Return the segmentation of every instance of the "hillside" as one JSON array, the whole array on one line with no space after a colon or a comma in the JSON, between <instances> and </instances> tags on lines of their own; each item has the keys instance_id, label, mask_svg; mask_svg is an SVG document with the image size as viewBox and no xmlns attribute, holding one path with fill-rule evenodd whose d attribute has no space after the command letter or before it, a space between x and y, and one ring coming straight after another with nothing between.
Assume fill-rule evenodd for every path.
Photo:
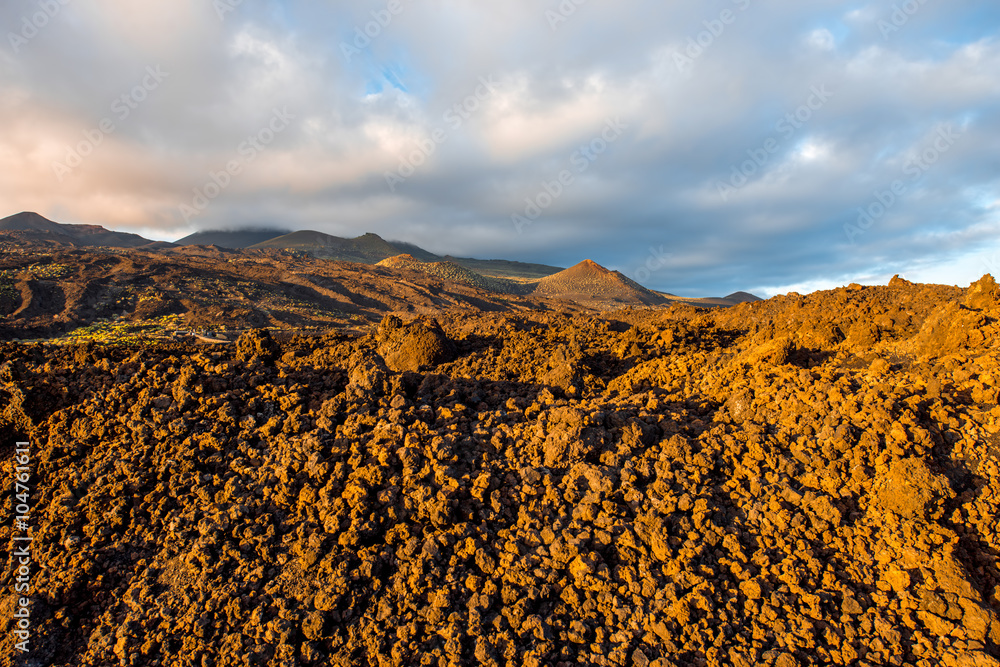
<instances>
[{"instance_id":1,"label":"hillside","mask_svg":"<svg viewBox=\"0 0 1000 667\"><path fill-rule=\"evenodd\" d=\"M244 248L267 241L288 234L290 230L274 229L250 229L224 230L210 230L197 232L173 242L178 246L195 245L213 245L221 247L237 249Z\"/></svg>"},{"instance_id":2,"label":"hillside","mask_svg":"<svg viewBox=\"0 0 1000 667\"><path fill-rule=\"evenodd\" d=\"M303 254L244 251L208 246L182 246L160 251L59 247L0 242L0 339L61 336L91 338L158 335L195 329L241 330L255 326L293 330L353 327L380 319L385 313L438 314L453 310L519 310L542 307L546 300L507 295L425 272L406 271L405 280L398 271L380 267L322 260Z\"/></svg>"},{"instance_id":3,"label":"hillside","mask_svg":"<svg viewBox=\"0 0 1000 667\"><path fill-rule=\"evenodd\" d=\"M310 230L303 230L294 232L252 245L247 249L287 249L304 251L316 257L330 260L373 264L385 258L400 254L399 250L376 234L368 233L353 239L348 239Z\"/></svg>"},{"instance_id":4,"label":"hillside","mask_svg":"<svg viewBox=\"0 0 1000 667\"><path fill-rule=\"evenodd\" d=\"M669 303L667 299L641 286L617 271L611 271L588 259L560 272L541 279L535 284L531 294L593 305L599 305L608 307L630 305L662 305Z\"/></svg>"},{"instance_id":5,"label":"hillside","mask_svg":"<svg viewBox=\"0 0 1000 667\"><path fill-rule=\"evenodd\" d=\"M63 225L52 221L34 212L23 212L0 219L0 231L33 231L57 234L64 234Z\"/></svg>"},{"instance_id":6,"label":"hillside","mask_svg":"<svg viewBox=\"0 0 1000 667\"><path fill-rule=\"evenodd\" d=\"M231 249L294 250L308 253L316 257L330 260L374 264L396 255L407 254L422 262L450 262L482 276L535 280L561 271L559 267L495 259L490 260L436 255L413 244L399 241L388 242L373 232L349 239L309 230L292 231L278 228L250 228L198 231L172 243L151 241L135 234L111 231L97 225L76 225L57 223L33 212L24 212L0 219L0 234L29 243L45 243L56 246L138 248L153 249L188 248L196 246ZM194 254L205 252L195 249Z\"/></svg>"},{"instance_id":7,"label":"hillside","mask_svg":"<svg viewBox=\"0 0 1000 667\"><path fill-rule=\"evenodd\" d=\"M747 292L739 291L723 297L723 300L733 304L761 301L761 298Z\"/></svg>"},{"instance_id":8,"label":"hillside","mask_svg":"<svg viewBox=\"0 0 1000 667\"><path fill-rule=\"evenodd\" d=\"M453 262L483 275L507 278L534 280L540 279L557 273L563 269L559 267L540 264L519 262L499 259L482 260L472 258L445 256L444 260Z\"/></svg>"},{"instance_id":9,"label":"hillside","mask_svg":"<svg viewBox=\"0 0 1000 667\"><path fill-rule=\"evenodd\" d=\"M36 213L30 212L24 212L0 219L0 233L31 242L38 241L48 241L62 244L89 247L98 246L124 248L136 248L155 244L162 246L162 242L155 242L135 234L111 231L99 225L75 224L64 224L53 222Z\"/></svg>"},{"instance_id":10,"label":"hillside","mask_svg":"<svg viewBox=\"0 0 1000 667\"><path fill-rule=\"evenodd\" d=\"M660 295L588 260L570 269L500 260L439 257L410 244L398 244L419 254L399 253L399 247L370 232L350 240L307 229L274 236L276 229L209 231L192 234L175 244L149 241L138 235L110 231L98 225L65 225L28 212L0 219L0 338L64 336L79 330L84 337L108 330L149 332L204 328L235 330L259 326L314 329L374 320L388 312L436 314L452 308L510 310L553 307L574 312L598 311L631 306L644 307L683 303L701 306L729 306L753 296L738 294L726 299L686 299ZM379 270L365 270L356 264L373 266Z\"/></svg>"},{"instance_id":11,"label":"hillside","mask_svg":"<svg viewBox=\"0 0 1000 667\"><path fill-rule=\"evenodd\" d=\"M289 249L303 251L317 257L332 260L374 264L399 255L409 255L417 261L427 263L450 262L480 275L533 280L558 272L558 267L504 260L484 260L436 255L411 243L385 240L371 232L352 239L343 238L313 231L298 231L248 246L251 249Z\"/></svg>"},{"instance_id":12,"label":"hillside","mask_svg":"<svg viewBox=\"0 0 1000 667\"><path fill-rule=\"evenodd\" d=\"M410 254L402 254L382 260L376 265L389 268L417 271L492 292L507 294L525 294L529 289L519 283L501 278L484 276L454 262L448 261L423 262L418 260Z\"/></svg>"},{"instance_id":13,"label":"hillside","mask_svg":"<svg viewBox=\"0 0 1000 667\"><path fill-rule=\"evenodd\" d=\"M141 337L197 329L237 331L258 326L300 331L352 327L379 320L387 313L435 315L458 310L516 312L533 309L584 312L667 304L671 302L590 261L533 283L480 275L454 262L419 262L412 255L396 255L373 265L328 260L283 247L240 250L216 246L184 245L155 250L44 245L21 240L6 243L0 240L0 339L48 337L91 338ZM353 249L379 248L383 242L372 234ZM301 243L313 243L317 238L304 231L296 236ZM294 246L295 238L280 245Z\"/></svg>"},{"instance_id":14,"label":"hillside","mask_svg":"<svg viewBox=\"0 0 1000 667\"><path fill-rule=\"evenodd\" d=\"M400 254L408 255L421 262L433 262L452 258L442 258L411 243L398 241L389 241L394 248L398 249Z\"/></svg>"}]
</instances>

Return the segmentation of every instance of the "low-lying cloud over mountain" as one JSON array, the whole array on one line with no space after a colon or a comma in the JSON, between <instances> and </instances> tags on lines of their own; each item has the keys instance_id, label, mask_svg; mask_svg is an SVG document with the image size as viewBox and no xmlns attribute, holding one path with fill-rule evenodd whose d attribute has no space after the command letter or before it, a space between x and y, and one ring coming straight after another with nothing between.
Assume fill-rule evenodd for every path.
<instances>
[{"instance_id":1,"label":"low-lying cloud over mountain","mask_svg":"<svg viewBox=\"0 0 1000 667\"><path fill-rule=\"evenodd\" d=\"M491 256L568 266L587 256L649 287L684 294L797 291L855 281L884 281L895 272L915 280L967 283L1000 264L1000 196L996 155L1000 154L1000 9L993 3L722 1L705 3L597 2L418 3L382 1L326 4L284 1L42 3L16 0L0 7L6 38L0 48L1 197L8 211L33 210L61 221L96 224L170 241L199 230L241 226L311 229L349 238L369 231L444 255Z\"/></svg>"}]
</instances>

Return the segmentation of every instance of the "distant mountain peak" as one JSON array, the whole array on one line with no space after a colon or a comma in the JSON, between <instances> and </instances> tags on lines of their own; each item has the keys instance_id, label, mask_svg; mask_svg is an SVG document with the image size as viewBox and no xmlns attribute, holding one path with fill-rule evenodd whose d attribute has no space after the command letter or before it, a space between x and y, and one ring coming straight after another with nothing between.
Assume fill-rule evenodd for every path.
<instances>
[{"instance_id":1,"label":"distant mountain peak","mask_svg":"<svg viewBox=\"0 0 1000 667\"><path fill-rule=\"evenodd\" d=\"M64 233L60 224L50 220L35 212L26 211L0 219L0 229L12 231L50 231Z\"/></svg>"},{"instance_id":2,"label":"distant mountain peak","mask_svg":"<svg viewBox=\"0 0 1000 667\"><path fill-rule=\"evenodd\" d=\"M761 301L762 299L750 293L743 291L737 291L723 298L726 300L735 303L752 302Z\"/></svg>"},{"instance_id":3,"label":"distant mountain peak","mask_svg":"<svg viewBox=\"0 0 1000 667\"><path fill-rule=\"evenodd\" d=\"M35 212L31 211L22 211L22 212L9 216L3 219L4 221L8 220L21 219L39 219L44 220L48 222L54 222Z\"/></svg>"},{"instance_id":4,"label":"distant mountain peak","mask_svg":"<svg viewBox=\"0 0 1000 667\"><path fill-rule=\"evenodd\" d=\"M568 271L594 273L602 275L612 273L610 270L590 259L585 259L567 270Z\"/></svg>"},{"instance_id":5,"label":"distant mountain peak","mask_svg":"<svg viewBox=\"0 0 1000 667\"><path fill-rule=\"evenodd\" d=\"M26 211L4 218L0 222L0 231L18 233L37 239L41 237L79 246L136 247L152 244L153 242L136 234L112 231L102 226L93 224L63 224L52 221L37 213Z\"/></svg>"},{"instance_id":6,"label":"distant mountain peak","mask_svg":"<svg viewBox=\"0 0 1000 667\"><path fill-rule=\"evenodd\" d=\"M664 302L664 298L627 278L619 272L610 270L591 260L587 259L567 269L539 280L533 293L576 301L591 301L617 304L652 305Z\"/></svg>"}]
</instances>

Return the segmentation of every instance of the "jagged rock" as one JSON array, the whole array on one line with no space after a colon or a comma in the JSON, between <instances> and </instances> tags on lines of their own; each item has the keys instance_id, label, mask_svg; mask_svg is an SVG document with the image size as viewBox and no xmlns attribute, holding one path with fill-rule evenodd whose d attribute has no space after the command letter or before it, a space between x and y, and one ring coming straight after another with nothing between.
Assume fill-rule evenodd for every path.
<instances>
[{"instance_id":1,"label":"jagged rock","mask_svg":"<svg viewBox=\"0 0 1000 667\"><path fill-rule=\"evenodd\" d=\"M625 310L599 317L532 312L443 315L439 325L388 318L374 335L331 334L269 341L249 333L240 346L94 346L83 355L64 347L0 344L0 397L7 399L0 432L32 442L32 584L44 594L32 610L33 660L60 667L135 664L595 665L673 667L684 665L996 665L1000 643L1000 536L1000 417L995 327L1000 315L987 280L975 291L893 281L891 286L842 289L720 309ZM446 347L452 354L413 364L403 352L410 337ZM541 380L564 364L572 365L568 387ZM0 634L0 655L13 655L9 622ZM12 480L16 465L9 455L2 474Z\"/></svg>"},{"instance_id":2,"label":"jagged rock","mask_svg":"<svg viewBox=\"0 0 1000 667\"><path fill-rule=\"evenodd\" d=\"M972 309L995 308L1000 307L1000 288L992 275L987 274L978 281L970 285L966 294L964 301L965 306Z\"/></svg>"},{"instance_id":3,"label":"jagged rock","mask_svg":"<svg viewBox=\"0 0 1000 667\"><path fill-rule=\"evenodd\" d=\"M384 318L378 329L377 336L379 352L385 360L386 365L393 371L419 371L453 360L455 353L454 345L446 335L436 320L418 320L405 324L397 317L390 315Z\"/></svg>"},{"instance_id":4,"label":"jagged rock","mask_svg":"<svg viewBox=\"0 0 1000 667\"><path fill-rule=\"evenodd\" d=\"M374 396L381 396L385 394L389 371L385 362L379 354L366 350L358 350L348 361L349 374L348 376L349 386Z\"/></svg>"},{"instance_id":5,"label":"jagged rock","mask_svg":"<svg viewBox=\"0 0 1000 667\"><path fill-rule=\"evenodd\" d=\"M921 518L929 513L939 516L943 513L942 502L954 495L948 484L947 479L932 472L924 459L909 458L894 462L889 470L880 493L882 506L906 518Z\"/></svg>"},{"instance_id":6,"label":"jagged rock","mask_svg":"<svg viewBox=\"0 0 1000 667\"><path fill-rule=\"evenodd\" d=\"M242 333L236 343L236 359L243 362L256 361L262 363L269 363L274 361L279 350L269 331L261 329L252 329Z\"/></svg>"},{"instance_id":7,"label":"jagged rock","mask_svg":"<svg viewBox=\"0 0 1000 667\"><path fill-rule=\"evenodd\" d=\"M753 417L753 395L750 390L744 388L736 391L730 395L726 402L729 413L734 422L738 423L742 423Z\"/></svg>"}]
</instances>

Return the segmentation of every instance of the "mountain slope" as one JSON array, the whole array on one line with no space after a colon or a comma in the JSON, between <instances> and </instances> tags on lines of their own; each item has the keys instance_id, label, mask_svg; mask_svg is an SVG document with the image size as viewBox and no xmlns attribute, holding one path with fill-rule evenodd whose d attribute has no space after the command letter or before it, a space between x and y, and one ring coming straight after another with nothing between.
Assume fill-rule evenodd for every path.
<instances>
[{"instance_id":1,"label":"mountain slope","mask_svg":"<svg viewBox=\"0 0 1000 667\"><path fill-rule=\"evenodd\" d=\"M301 250L319 258L373 264L400 255L410 255L415 261L428 263L451 262L480 275L535 280L556 273L562 269L558 267L504 260L492 260L437 255L409 242L387 241L373 232L349 239L309 230L301 230L245 246L249 249L284 249Z\"/></svg>"},{"instance_id":2,"label":"mountain slope","mask_svg":"<svg viewBox=\"0 0 1000 667\"><path fill-rule=\"evenodd\" d=\"M399 270L355 263L325 261L306 254L251 252L207 246L179 246L166 252L138 249L84 248L5 240L0 235L0 339L50 337L77 330L88 336L97 332L111 340L172 330L210 329L215 331L261 327L317 330L358 326L365 322L377 322L387 313L436 316L452 311L464 312L533 310L543 306L540 300L508 294L426 272L409 271L403 276Z\"/></svg>"},{"instance_id":3,"label":"mountain slope","mask_svg":"<svg viewBox=\"0 0 1000 667\"><path fill-rule=\"evenodd\" d=\"M498 259L485 260L461 257L453 257L449 255L441 259L451 261L483 275L501 277L533 279L538 279L555 274L563 270L564 268L540 264L528 263Z\"/></svg>"},{"instance_id":4,"label":"mountain slope","mask_svg":"<svg viewBox=\"0 0 1000 667\"><path fill-rule=\"evenodd\" d=\"M433 253L423 249L411 243L393 240L389 242L393 247L398 249L400 253L408 255L421 262L432 262L441 261L441 257Z\"/></svg>"},{"instance_id":5,"label":"mountain slope","mask_svg":"<svg viewBox=\"0 0 1000 667\"><path fill-rule=\"evenodd\" d=\"M275 249L301 250L319 258L334 260L374 264L383 259L400 254L400 250L374 233L368 233L353 239L339 237L312 230L300 230L249 246L250 250Z\"/></svg>"},{"instance_id":6,"label":"mountain slope","mask_svg":"<svg viewBox=\"0 0 1000 667\"><path fill-rule=\"evenodd\" d=\"M127 248L137 248L156 243L137 234L112 231L98 225L56 223L34 212L23 212L0 219L0 232L6 232L23 239L37 241L53 240L62 243L69 243L79 246L97 246Z\"/></svg>"},{"instance_id":7,"label":"mountain slope","mask_svg":"<svg viewBox=\"0 0 1000 667\"><path fill-rule=\"evenodd\" d=\"M520 294L526 291L520 284L503 278L489 277L480 274L454 262L449 261L423 262L418 260L409 254L402 254L379 261L377 266L391 268L417 271L492 292L508 294Z\"/></svg>"},{"instance_id":8,"label":"mountain slope","mask_svg":"<svg viewBox=\"0 0 1000 667\"><path fill-rule=\"evenodd\" d=\"M63 225L52 221L34 212L23 212L0 219L0 231L33 231L64 234Z\"/></svg>"},{"instance_id":9,"label":"mountain slope","mask_svg":"<svg viewBox=\"0 0 1000 667\"><path fill-rule=\"evenodd\" d=\"M251 228L195 232L173 243L152 241L136 234L109 230L99 225L57 223L33 212L23 212L0 219L0 238L13 244L36 243L57 249L71 247L105 247L157 251L218 258L243 251L296 250L318 259L374 265L405 254L414 264L405 268L416 269L438 277L498 293L539 296L583 303L599 308L633 305L660 305L680 301L702 306L728 306L759 299L745 292L737 292L726 297L709 299L684 299L650 291L616 271L610 271L588 259L565 271L559 267L498 259L480 259L437 255L408 242L390 242L371 232L354 238L344 238L312 230L286 231L274 228Z\"/></svg>"},{"instance_id":10,"label":"mountain slope","mask_svg":"<svg viewBox=\"0 0 1000 667\"><path fill-rule=\"evenodd\" d=\"M568 269L542 279L537 282L531 294L585 303L592 305L601 304L609 306L642 305L660 305L668 303L667 299L641 286L617 271L611 271L588 259Z\"/></svg>"},{"instance_id":11,"label":"mountain slope","mask_svg":"<svg viewBox=\"0 0 1000 667\"><path fill-rule=\"evenodd\" d=\"M249 247L288 234L290 230L284 229L239 229L235 230L209 230L197 232L176 241L176 245L213 245L227 248L240 249Z\"/></svg>"},{"instance_id":12,"label":"mountain slope","mask_svg":"<svg viewBox=\"0 0 1000 667\"><path fill-rule=\"evenodd\" d=\"M736 304L740 303L761 301L761 298L747 292L739 291L722 298L726 301Z\"/></svg>"}]
</instances>

